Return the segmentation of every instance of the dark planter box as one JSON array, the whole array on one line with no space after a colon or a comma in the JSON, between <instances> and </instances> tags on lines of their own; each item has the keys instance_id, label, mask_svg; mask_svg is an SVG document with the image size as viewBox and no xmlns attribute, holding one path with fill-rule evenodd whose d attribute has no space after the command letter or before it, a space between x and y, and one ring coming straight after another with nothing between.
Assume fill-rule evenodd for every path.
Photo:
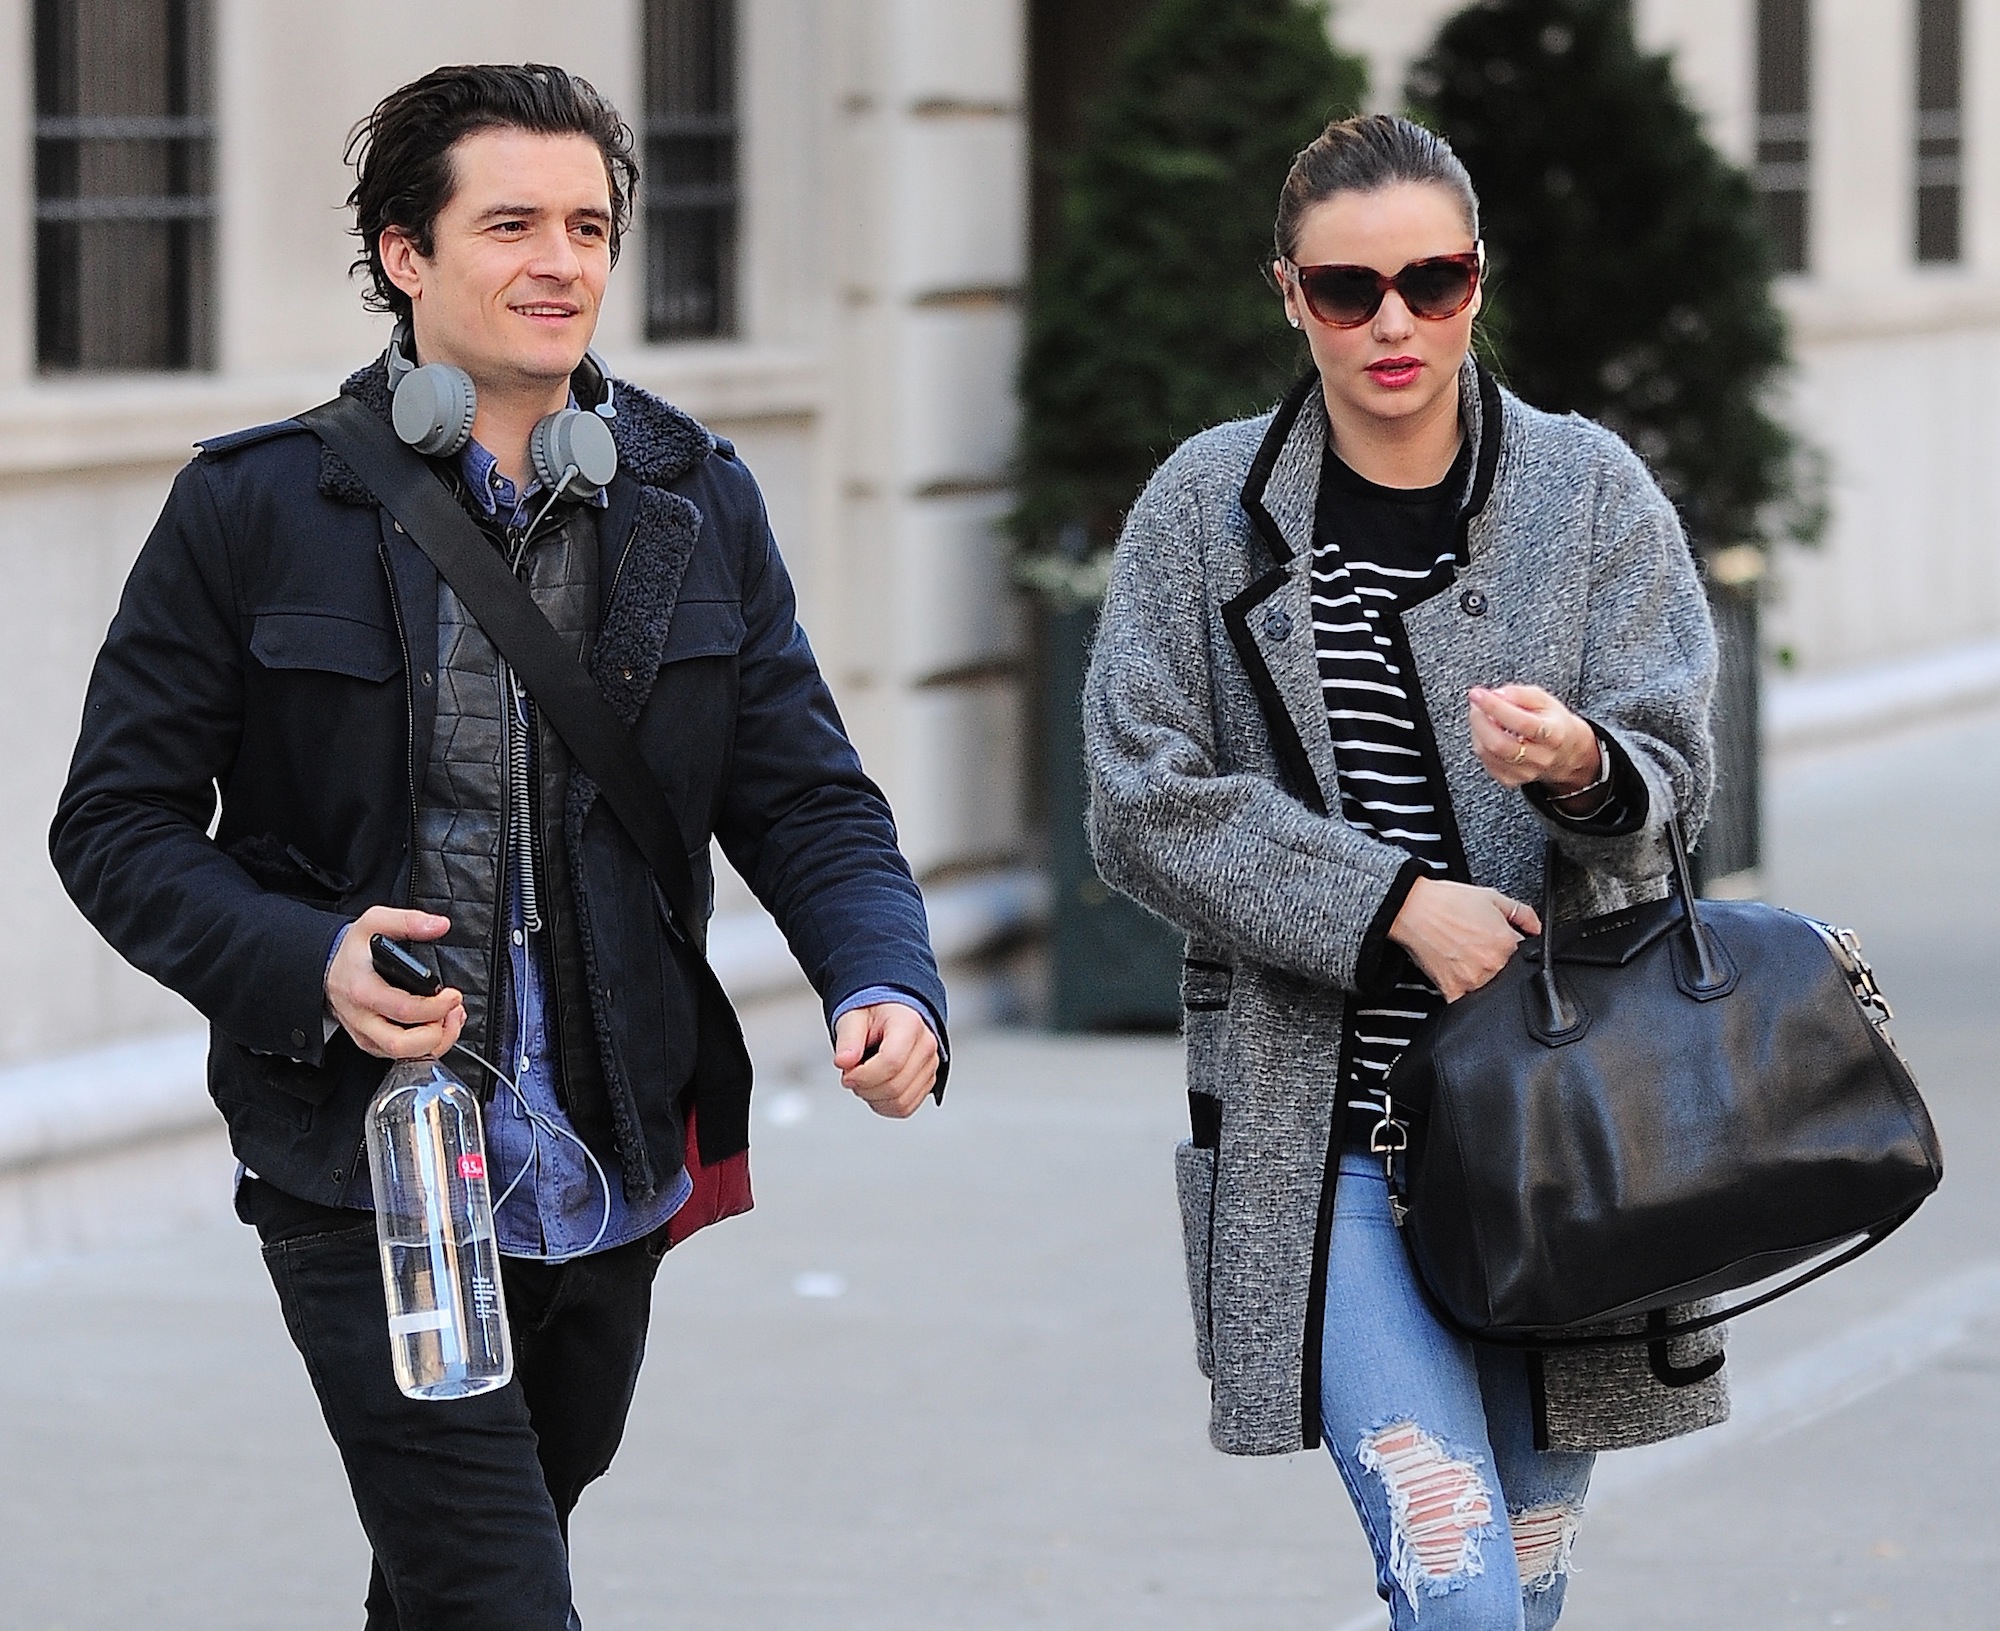
<instances>
[{"instance_id":1,"label":"dark planter box","mask_svg":"<svg viewBox=\"0 0 2000 1631\"><path fill-rule=\"evenodd\" d=\"M1713 719L1716 738L1716 784L1709 822L1692 857L1698 887L1758 867L1761 861L1761 734L1759 624L1757 589L1755 582L1737 588L1711 583L1708 590L1720 647L1720 668Z\"/></svg>"},{"instance_id":2,"label":"dark planter box","mask_svg":"<svg viewBox=\"0 0 2000 1631\"><path fill-rule=\"evenodd\" d=\"M1052 895L1049 1020L1056 1030L1177 1029L1180 1019L1178 979L1185 941L1178 931L1102 883L1091 862L1085 830L1087 791L1082 758L1080 692L1096 620L1095 610L1044 611L1040 620L1040 743Z\"/></svg>"}]
</instances>

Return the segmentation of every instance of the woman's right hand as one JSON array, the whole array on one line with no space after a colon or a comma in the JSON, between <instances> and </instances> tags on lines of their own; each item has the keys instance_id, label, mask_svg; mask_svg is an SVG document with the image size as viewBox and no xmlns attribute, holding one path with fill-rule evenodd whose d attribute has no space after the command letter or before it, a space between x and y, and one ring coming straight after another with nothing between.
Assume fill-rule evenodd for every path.
<instances>
[{"instance_id":1,"label":"woman's right hand","mask_svg":"<svg viewBox=\"0 0 2000 1631\"><path fill-rule=\"evenodd\" d=\"M1404 948L1450 1003L1486 984L1505 966L1523 937L1541 932L1540 918L1531 907L1492 889L1425 877L1414 883L1388 933L1391 940Z\"/></svg>"}]
</instances>

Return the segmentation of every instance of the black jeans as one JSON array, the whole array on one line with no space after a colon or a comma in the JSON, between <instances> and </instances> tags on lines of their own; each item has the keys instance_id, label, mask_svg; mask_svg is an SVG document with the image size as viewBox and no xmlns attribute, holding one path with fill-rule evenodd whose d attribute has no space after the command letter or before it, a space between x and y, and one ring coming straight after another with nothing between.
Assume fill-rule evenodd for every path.
<instances>
[{"instance_id":1,"label":"black jeans","mask_svg":"<svg viewBox=\"0 0 2000 1631\"><path fill-rule=\"evenodd\" d=\"M666 1245L665 1233L558 1266L505 1258L503 1278L516 1370L508 1387L459 1401L419 1402L404 1397L393 1380L379 1257L372 1214L314 1206L247 1177L238 1194L238 1214L256 1226L290 1334L302 1355L342 1461L374 1560L367 1600L366 1631L565 1631L579 1625L571 1604L567 1552L567 1520L583 1489L606 1470L621 1439L644 1349L653 1280Z\"/></svg>"}]
</instances>

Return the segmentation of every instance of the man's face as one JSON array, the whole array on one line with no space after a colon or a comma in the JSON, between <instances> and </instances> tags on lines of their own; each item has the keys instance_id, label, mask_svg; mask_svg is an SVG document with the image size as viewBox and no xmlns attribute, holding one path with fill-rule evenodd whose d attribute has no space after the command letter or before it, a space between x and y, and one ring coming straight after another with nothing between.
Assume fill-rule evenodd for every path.
<instances>
[{"instance_id":1,"label":"man's face","mask_svg":"<svg viewBox=\"0 0 2000 1631\"><path fill-rule=\"evenodd\" d=\"M584 135L551 135L500 127L466 135L450 150L456 189L435 220L432 255L423 257L397 228L386 229L379 245L390 279L411 298L418 361L451 363L466 370L482 390L551 390L577 367L594 334L610 268L611 197L604 161L596 143Z\"/></svg>"}]
</instances>

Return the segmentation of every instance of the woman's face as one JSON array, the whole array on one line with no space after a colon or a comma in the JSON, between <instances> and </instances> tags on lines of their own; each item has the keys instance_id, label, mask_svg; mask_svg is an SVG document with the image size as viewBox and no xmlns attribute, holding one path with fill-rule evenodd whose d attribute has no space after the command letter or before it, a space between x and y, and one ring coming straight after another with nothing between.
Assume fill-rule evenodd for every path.
<instances>
[{"instance_id":1,"label":"woman's face","mask_svg":"<svg viewBox=\"0 0 2000 1631\"><path fill-rule=\"evenodd\" d=\"M1336 421L1342 408L1383 421L1419 420L1445 410L1440 401L1453 393L1483 296L1479 294L1457 315L1436 320L1414 317L1396 290L1386 292L1373 318L1353 328L1339 328L1315 319L1281 261L1276 268L1289 317L1304 330ZM1369 267L1391 277L1412 261L1473 251L1476 247L1458 199L1444 187L1430 183L1399 183L1372 192L1342 191L1312 207L1303 218L1293 257L1296 265L1346 264Z\"/></svg>"}]
</instances>

